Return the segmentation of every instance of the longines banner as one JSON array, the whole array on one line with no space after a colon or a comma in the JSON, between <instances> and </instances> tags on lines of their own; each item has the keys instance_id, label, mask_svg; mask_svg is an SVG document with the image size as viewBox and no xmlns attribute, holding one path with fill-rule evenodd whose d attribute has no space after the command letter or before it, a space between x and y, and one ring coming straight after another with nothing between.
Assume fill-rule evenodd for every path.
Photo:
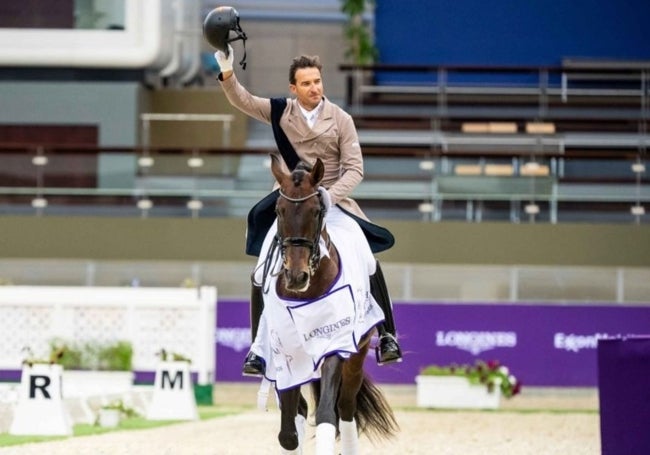
<instances>
[{"instance_id":1,"label":"longines banner","mask_svg":"<svg viewBox=\"0 0 650 455\"><path fill-rule=\"evenodd\" d=\"M372 354L366 361L366 369L374 380L385 383L412 383L421 368L430 364L473 363L475 359L497 360L506 365L527 386L597 386L597 346L599 338L611 338L650 334L650 306L599 305L474 304L412 303L395 303L395 315L398 328L398 335L404 354L404 362L378 367ZM247 301L220 301L217 308L216 351L217 366L216 377L217 381L241 381L240 367L249 346L250 331Z\"/></svg>"}]
</instances>

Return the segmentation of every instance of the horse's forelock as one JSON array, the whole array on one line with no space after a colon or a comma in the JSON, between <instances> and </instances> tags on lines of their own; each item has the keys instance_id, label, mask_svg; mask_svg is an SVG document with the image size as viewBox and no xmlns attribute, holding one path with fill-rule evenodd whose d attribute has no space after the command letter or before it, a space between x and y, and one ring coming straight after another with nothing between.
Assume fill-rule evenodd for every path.
<instances>
[{"instance_id":1,"label":"horse's forelock","mask_svg":"<svg viewBox=\"0 0 650 455\"><path fill-rule=\"evenodd\" d=\"M305 170L301 169L295 169L291 174L294 187L300 187L305 178L308 174Z\"/></svg>"}]
</instances>

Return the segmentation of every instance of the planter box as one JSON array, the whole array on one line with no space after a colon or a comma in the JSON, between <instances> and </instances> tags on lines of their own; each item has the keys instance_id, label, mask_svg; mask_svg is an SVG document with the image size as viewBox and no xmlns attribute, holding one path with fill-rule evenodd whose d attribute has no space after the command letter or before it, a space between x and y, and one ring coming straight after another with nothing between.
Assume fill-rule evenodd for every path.
<instances>
[{"instance_id":1,"label":"planter box","mask_svg":"<svg viewBox=\"0 0 650 455\"><path fill-rule=\"evenodd\" d=\"M417 386L417 406L427 408L449 408L472 409L497 409L499 406L501 393L497 387L493 392L488 392L487 387L483 385L476 385L470 384L466 378L450 376L425 376L419 375L415 378Z\"/></svg>"},{"instance_id":2,"label":"planter box","mask_svg":"<svg viewBox=\"0 0 650 455\"><path fill-rule=\"evenodd\" d=\"M75 423L83 423L92 424L96 418L95 414L90 404L90 400L94 398L100 398L107 400L112 397L119 396L130 393L133 387L133 379L134 375L132 371L104 371L82 370L64 370L61 381L63 398L66 399L78 400L81 412L76 414L74 419Z\"/></svg>"},{"instance_id":3,"label":"planter box","mask_svg":"<svg viewBox=\"0 0 650 455\"><path fill-rule=\"evenodd\" d=\"M64 370L62 377L62 390L64 398L84 398L101 396L120 395L128 393L132 390L133 380L134 375L132 371L93 371L71 370Z\"/></svg>"},{"instance_id":4,"label":"planter box","mask_svg":"<svg viewBox=\"0 0 650 455\"><path fill-rule=\"evenodd\" d=\"M98 417L98 422L100 427L109 428L114 428L118 426L120 422L121 418L120 411L116 409L103 409L103 408L99 410Z\"/></svg>"}]
</instances>

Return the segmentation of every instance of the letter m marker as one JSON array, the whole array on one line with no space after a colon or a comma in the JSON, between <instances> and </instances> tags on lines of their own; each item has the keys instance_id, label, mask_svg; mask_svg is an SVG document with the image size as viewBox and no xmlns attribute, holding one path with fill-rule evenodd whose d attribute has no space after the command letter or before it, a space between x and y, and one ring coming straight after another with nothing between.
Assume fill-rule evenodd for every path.
<instances>
[{"instance_id":1,"label":"letter m marker","mask_svg":"<svg viewBox=\"0 0 650 455\"><path fill-rule=\"evenodd\" d=\"M172 378L169 370L162 371L161 384L161 389L165 389L167 384L169 389L174 389L177 382L179 383L179 388L183 390L183 376L182 371L178 370Z\"/></svg>"}]
</instances>

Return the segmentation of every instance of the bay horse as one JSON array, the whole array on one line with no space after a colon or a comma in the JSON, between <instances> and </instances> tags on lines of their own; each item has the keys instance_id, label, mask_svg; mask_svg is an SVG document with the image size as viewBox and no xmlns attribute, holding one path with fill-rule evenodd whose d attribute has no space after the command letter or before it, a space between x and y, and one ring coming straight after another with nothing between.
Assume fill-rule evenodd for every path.
<instances>
[{"instance_id":1,"label":"bay horse","mask_svg":"<svg viewBox=\"0 0 650 455\"><path fill-rule=\"evenodd\" d=\"M327 208L318 189L324 173L323 162L318 158L313 168L301 162L291 174L284 171L277 155L271 155L272 161L271 170L280 187L276 205L277 233L271 250L277 250L278 265L276 273L275 292L279 298L295 302L310 302L330 292L333 284L339 275L341 255L326 228L325 221ZM358 435L364 433L372 439L387 439L395 435L399 428L391 408L381 391L364 373L363 366L375 330L374 325L354 341L357 348L342 356L332 352L319 359L320 375L310 381L315 408L316 440L317 455L332 455L339 437L342 455L357 455L359 451ZM276 385L281 415L281 423L278 438L283 454L302 454L305 421L308 410L307 401L302 394L300 384L280 391Z\"/></svg>"}]
</instances>

